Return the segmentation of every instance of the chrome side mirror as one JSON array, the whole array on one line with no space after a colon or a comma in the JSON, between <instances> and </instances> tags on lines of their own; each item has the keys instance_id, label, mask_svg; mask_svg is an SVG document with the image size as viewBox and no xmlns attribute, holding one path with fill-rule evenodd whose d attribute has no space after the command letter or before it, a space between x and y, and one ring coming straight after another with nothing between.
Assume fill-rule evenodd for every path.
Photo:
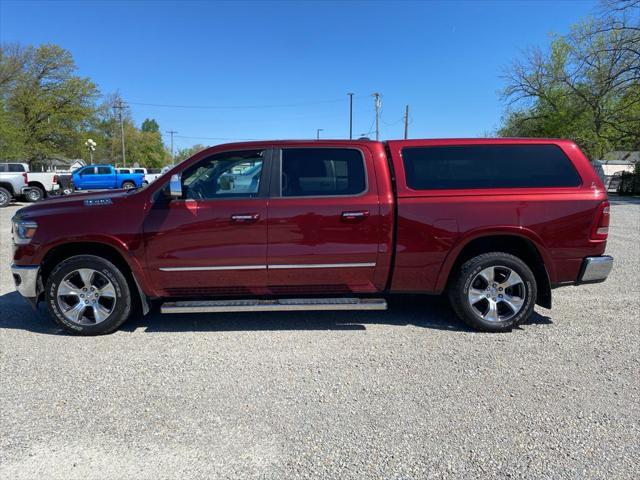
<instances>
[{"instance_id":1,"label":"chrome side mirror","mask_svg":"<svg viewBox=\"0 0 640 480\"><path fill-rule=\"evenodd\" d=\"M182 189L181 174L172 174L169 184L169 194L171 198L182 198Z\"/></svg>"}]
</instances>

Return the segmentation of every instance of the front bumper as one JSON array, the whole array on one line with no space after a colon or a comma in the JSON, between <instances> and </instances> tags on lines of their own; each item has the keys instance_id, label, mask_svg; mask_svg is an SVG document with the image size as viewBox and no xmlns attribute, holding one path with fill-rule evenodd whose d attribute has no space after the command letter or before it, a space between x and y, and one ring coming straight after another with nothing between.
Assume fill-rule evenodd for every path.
<instances>
[{"instance_id":1,"label":"front bumper","mask_svg":"<svg viewBox=\"0 0 640 480\"><path fill-rule=\"evenodd\" d=\"M613 265L613 257L609 256L599 256L595 257L586 257L583 261L578 278L578 284L591 283L596 283L605 281L612 269Z\"/></svg>"},{"instance_id":2,"label":"front bumper","mask_svg":"<svg viewBox=\"0 0 640 480\"><path fill-rule=\"evenodd\" d=\"M12 265L11 269L16 289L23 297L30 298L36 298L38 293L37 284L40 267L38 266L24 266Z\"/></svg>"}]
</instances>

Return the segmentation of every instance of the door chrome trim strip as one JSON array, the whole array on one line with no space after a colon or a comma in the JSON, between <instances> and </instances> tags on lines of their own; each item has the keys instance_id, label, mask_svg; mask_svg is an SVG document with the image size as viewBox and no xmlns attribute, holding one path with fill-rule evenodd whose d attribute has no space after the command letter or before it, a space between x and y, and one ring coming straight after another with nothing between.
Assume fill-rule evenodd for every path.
<instances>
[{"instance_id":1,"label":"door chrome trim strip","mask_svg":"<svg viewBox=\"0 0 640 480\"><path fill-rule=\"evenodd\" d=\"M371 267L375 267L377 263L338 263L334 264L283 264L269 265L267 269L304 269L309 268L313 269L322 268L350 268Z\"/></svg>"},{"instance_id":2,"label":"door chrome trim strip","mask_svg":"<svg viewBox=\"0 0 640 480\"><path fill-rule=\"evenodd\" d=\"M375 267L377 263L339 263L335 264L288 264L264 265L249 265L227 266L214 266L192 267L162 267L158 270L167 272L190 271L218 271L241 270L257 270L272 269L276 270L285 269L303 269L307 268L311 269L334 268L368 268Z\"/></svg>"},{"instance_id":3,"label":"door chrome trim strip","mask_svg":"<svg viewBox=\"0 0 640 480\"><path fill-rule=\"evenodd\" d=\"M171 272L172 271L215 271L238 270L262 270L267 269L267 265L240 265L236 266L214 266L192 267L162 267L158 270Z\"/></svg>"}]
</instances>

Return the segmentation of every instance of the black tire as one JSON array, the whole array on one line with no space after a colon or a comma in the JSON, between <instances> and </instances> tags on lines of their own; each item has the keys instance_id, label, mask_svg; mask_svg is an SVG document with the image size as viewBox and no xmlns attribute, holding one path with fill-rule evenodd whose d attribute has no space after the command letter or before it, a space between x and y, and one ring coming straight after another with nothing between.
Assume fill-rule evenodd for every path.
<instances>
[{"instance_id":1,"label":"black tire","mask_svg":"<svg viewBox=\"0 0 640 480\"><path fill-rule=\"evenodd\" d=\"M42 200L45 196L45 192L39 187L30 187L30 189L26 192L24 196L27 201L32 203L35 202Z\"/></svg>"},{"instance_id":2,"label":"black tire","mask_svg":"<svg viewBox=\"0 0 640 480\"><path fill-rule=\"evenodd\" d=\"M0 187L0 208L5 207L11 203L12 197L11 193L6 189L2 187Z\"/></svg>"},{"instance_id":3,"label":"black tire","mask_svg":"<svg viewBox=\"0 0 640 480\"><path fill-rule=\"evenodd\" d=\"M535 277L531 270L519 257L503 252L490 252L474 257L463 264L450 285L448 293L451 305L456 314L464 323L477 330L491 332L500 332L509 331L514 327L524 322L529 318L533 311L537 294L537 287ZM518 298L524 295L522 304L514 315L513 309L503 303L502 296L495 285L505 285L496 283L487 286L487 291L493 287L492 293L487 293L487 299L482 298L472 306L469 294L473 282L483 281L479 276L481 272L490 267L497 267L495 275L504 275L509 269L519 276L521 281L518 285L504 289L505 298L508 289L515 288L517 292L508 291ZM490 303L492 299L502 303L501 307L497 307L496 317L493 321L487 320ZM473 288L482 289L475 282ZM486 310L483 317L481 310L484 306ZM500 315L500 308L504 311L505 315Z\"/></svg>"},{"instance_id":4,"label":"black tire","mask_svg":"<svg viewBox=\"0 0 640 480\"><path fill-rule=\"evenodd\" d=\"M47 307L51 315L58 325L68 332L77 335L89 336L106 334L115 331L128 319L132 309L132 299L128 283L124 275L114 264L103 258L91 255L77 255L65 260L56 266L47 279L45 292ZM114 303L111 311L106 318L98 323L91 324L85 323L79 323L72 321L65 316L63 302L57 295L59 286L65 278L79 269L91 269L98 273L98 277L106 279L112 283L115 297ZM89 323L91 319L84 319ZM84 308L91 308L90 305Z\"/></svg>"},{"instance_id":5,"label":"black tire","mask_svg":"<svg viewBox=\"0 0 640 480\"><path fill-rule=\"evenodd\" d=\"M135 188L135 183L131 181L125 181L124 183L123 181L122 188L124 189L128 189Z\"/></svg>"}]
</instances>

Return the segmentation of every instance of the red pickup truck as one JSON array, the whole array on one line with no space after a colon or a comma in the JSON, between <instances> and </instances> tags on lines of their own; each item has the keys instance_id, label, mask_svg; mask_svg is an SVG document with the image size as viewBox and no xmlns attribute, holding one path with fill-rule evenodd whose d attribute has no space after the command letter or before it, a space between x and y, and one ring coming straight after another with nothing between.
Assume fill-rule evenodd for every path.
<instances>
[{"instance_id":1,"label":"red pickup truck","mask_svg":"<svg viewBox=\"0 0 640 480\"><path fill-rule=\"evenodd\" d=\"M35 304L43 297L53 318L68 332L89 335L115 331L137 307L147 314L151 302L159 302L163 313L295 310L385 310L387 294L448 294L456 314L471 327L486 331L505 331L526 321L536 304L551 308L551 288L606 280L614 260L604 255L609 223L609 206L604 186L579 148L572 141L545 139L448 139L388 141L269 141L220 145L200 152L146 187L119 192L70 195L19 209L13 220L14 258L12 270L18 292Z\"/></svg>"}]
</instances>

